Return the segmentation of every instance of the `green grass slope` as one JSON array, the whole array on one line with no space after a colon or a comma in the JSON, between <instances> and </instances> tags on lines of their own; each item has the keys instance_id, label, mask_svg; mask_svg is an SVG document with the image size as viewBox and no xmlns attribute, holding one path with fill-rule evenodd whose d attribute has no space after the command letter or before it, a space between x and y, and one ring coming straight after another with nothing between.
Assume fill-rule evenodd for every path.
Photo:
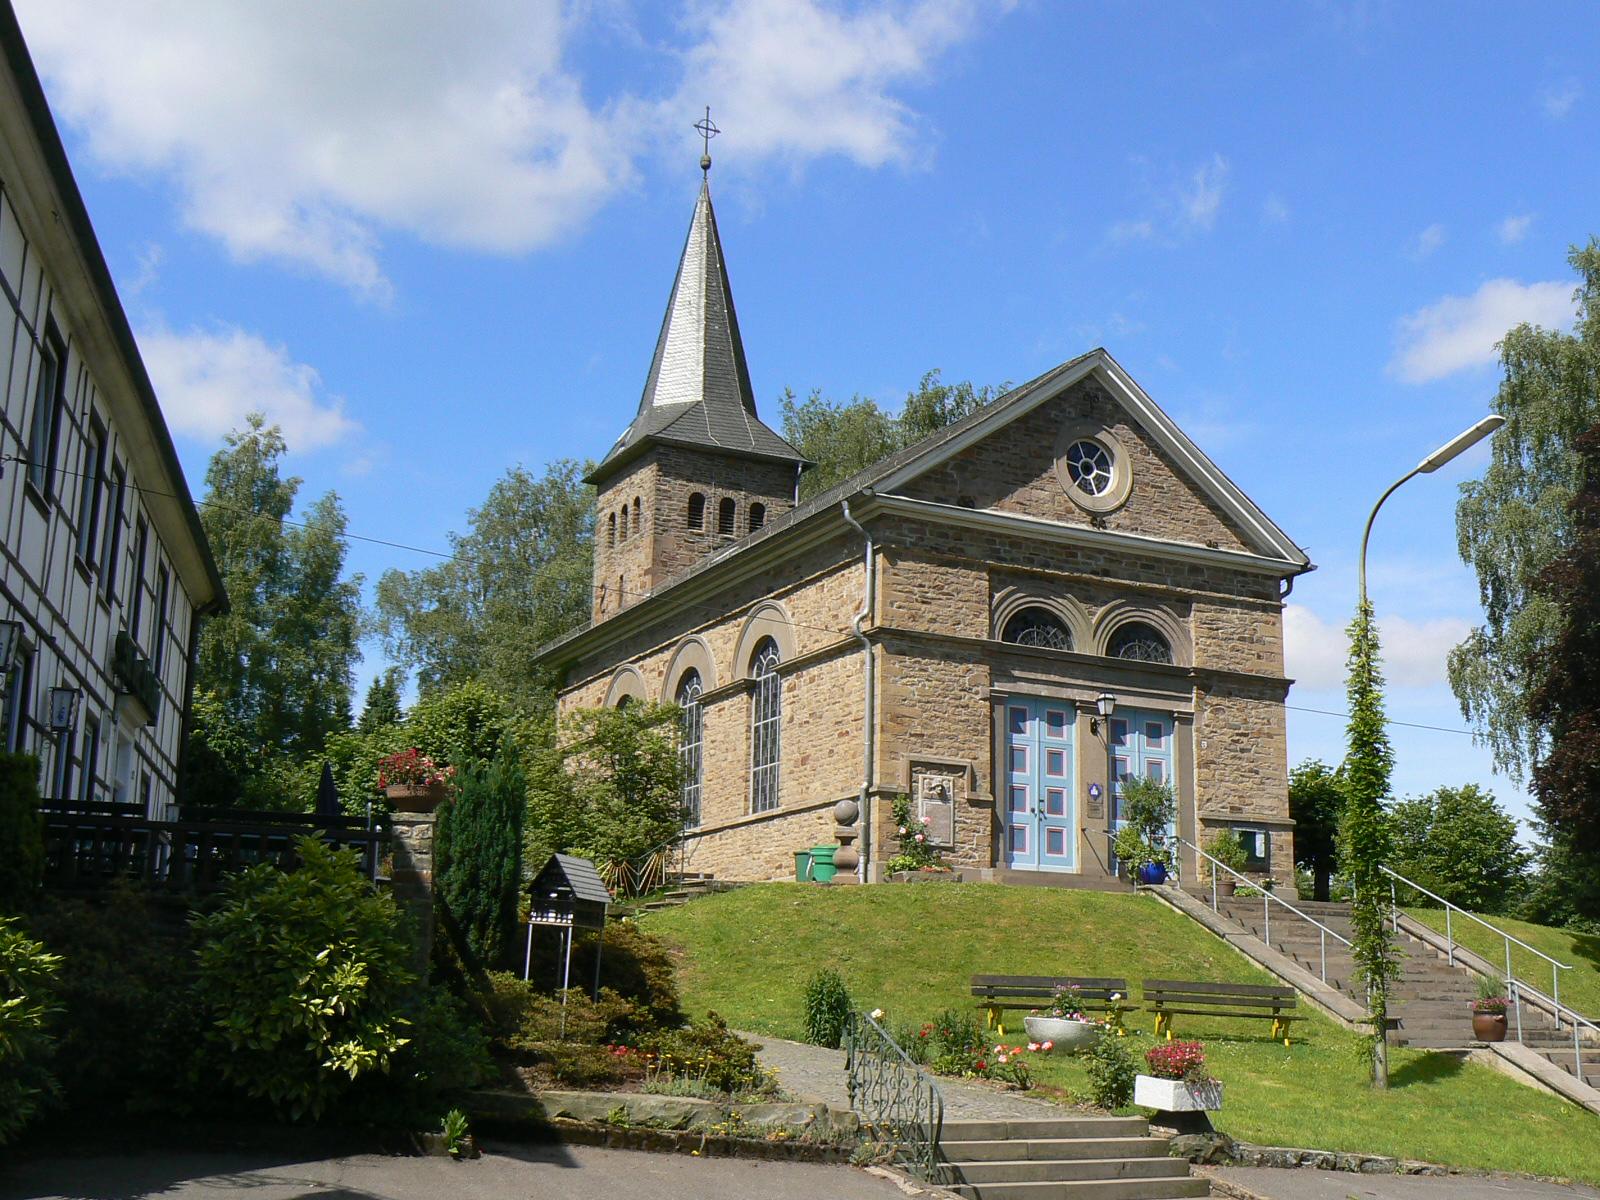
<instances>
[{"instance_id":1,"label":"green grass slope","mask_svg":"<svg viewBox=\"0 0 1600 1200\"><path fill-rule=\"evenodd\" d=\"M1573 969L1560 972L1560 999L1588 1018L1600 1022L1600 936L1495 916L1483 916L1485 920ZM1452 936L1460 943L1503 969L1506 942L1493 932L1457 914L1450 920ZM1513 943L1512 968L1518 978L1548 993L1552 986L1552 970L1549 963ZM1445 911L1436 909L1406 908L1407 914L1442 933L1446 930Z\"/></svg>"},{"instance_id":2,"label":"green grass slope","mask_svg":"<svg viewBox=\"0 0 1600 1200\"><path fill-rule=\"evenodd\" d=\"M1273 982L1234 950L1151 897L988 885L925 885L830 889L772 883L711 896L642 918L643 927L666 938L679 952L679 984L688 1011L717 1010L736 1027L791 1039L801 1036L804 983L819 966L834 966L844 976L859 1007L885 1009L890 1023L925 1020L946 1007L971 1006L967 977L975 973L1125 976L1135 992L1144 977L1247 982ZM1392 1088L1383 1094L1369 1088L1357 1036L1310 1012L1290 1048L1266 1038L1266 1022L1179 1020L1178 1036L1205 1039L1212 1070L1225 1084L1225 1107L1214 1123L1236 1138L1270 1144L1380 1153L1474 1167L1600 1181L1600 1119L1487 1068L1436 1054L1398 1050L1392 1054ZM1087 1092L1082 1060L1053 1055L1035 1061L1038 1083L1076 1095ZM1134 1013L1129 1046L1138 1056L1152 1043L1150 1014Z\"/></svg>"}]
</instances>

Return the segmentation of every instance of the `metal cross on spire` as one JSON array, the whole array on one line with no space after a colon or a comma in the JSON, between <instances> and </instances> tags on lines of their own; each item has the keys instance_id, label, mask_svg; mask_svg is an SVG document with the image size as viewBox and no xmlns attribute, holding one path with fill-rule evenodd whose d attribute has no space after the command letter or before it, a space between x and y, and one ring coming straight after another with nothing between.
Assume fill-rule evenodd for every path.
<instances>
[{"instance_id":1,"label":"metal cross on spire","mask_svg":"<svg viewBox=\"0 0 1600 1200\"><path fill-rule=\"evenodd\" d=\"M695 123L693 127L702 134L703 144L703 153L700 162L703 173L708 172L712 162L709 152L709 143L712 138L718 135L721 131L711 120L709 112L709 106L707 106L702 121Z\"/></svg>"}]
</instances>

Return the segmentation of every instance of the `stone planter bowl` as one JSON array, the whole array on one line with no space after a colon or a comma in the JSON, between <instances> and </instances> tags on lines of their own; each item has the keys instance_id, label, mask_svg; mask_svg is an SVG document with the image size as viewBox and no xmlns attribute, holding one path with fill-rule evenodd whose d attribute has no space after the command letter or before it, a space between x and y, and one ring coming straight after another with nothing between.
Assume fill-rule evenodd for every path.
<instances>
[{"instance_id":1,"label":"stone planter bowl","mask_svg":"<svg viewBox=\"0 0 1600 1200\"><path fill-rule=\"evenodd\" d=\"M1195 1085L1182 1080L1174 1080L1139 1074L1135 1079L1134 1104L1164 1112L1218 1111L1222 1106L1222 1085L1218 1083Z\"/></svg>"},{"instance_id":2,"label":"stone planter bowl","mask_svg":"<svg viewBox=\"0 0 1600 1200\"><path fill-rule=\"evenodd\" d=\"M1023 1021L1029 1040L1033 1042L1052 1041L1054 1049L1076 1052L1087 1048L1097 1039L1101 1026L1094 1022L1035 1016L1027 1016Z\"/></svg>"}]
</instances>

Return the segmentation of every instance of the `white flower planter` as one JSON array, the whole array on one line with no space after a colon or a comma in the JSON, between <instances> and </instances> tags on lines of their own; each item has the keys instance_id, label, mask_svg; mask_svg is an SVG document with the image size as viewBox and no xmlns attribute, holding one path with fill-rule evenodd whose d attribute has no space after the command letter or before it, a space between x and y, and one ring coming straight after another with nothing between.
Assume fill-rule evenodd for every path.
<instances>
[{"instance_id":1,"label":"white flower planter","mask_svg":"<svg viewBox=\"0 0 1600 1200\"><path fill-rule=\"evenodd\" d=\"M1054 1049L1072 1051L1084 1049L1093 1043L1101 1027L1096 1022L1036 1016L1026 1016L1024 1023L1029 1040L1033 1042L1052 1041Z\"/></svg>"},{"instance_id":2,"label":"white flower planter","mask_svg":"<svg viewBox=\"0 0 1600 1200\"><path fill-rule=\"evenodd\" d=\"M1136 1076L1133 1104L1166 1112L1214 1111L1222 1108L1222 1085L1215 1081L1208 1084L1194 1085L1182 1080L1171 1080L1141 1074Z\"/></svg>"}]
</instances>

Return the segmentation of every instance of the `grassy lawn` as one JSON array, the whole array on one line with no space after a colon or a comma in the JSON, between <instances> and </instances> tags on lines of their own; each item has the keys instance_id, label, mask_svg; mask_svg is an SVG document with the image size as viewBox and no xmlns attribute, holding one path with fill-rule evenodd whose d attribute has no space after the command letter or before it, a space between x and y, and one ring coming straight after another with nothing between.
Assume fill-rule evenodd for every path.
<instances>
[{"instance_id":1,"label":"grassy lawn","mask_svg":"<svg viewBox=\"0 0 1600 1200\"><path fill-rule=\"evenodd\" d=\"M1588 1018L1600 1021L1600 936L1544 926L1504 917L1488 916L1484 919L1573 969L1561 972L1560 987L1561 999ZM1484 927L1456 915L1451 922L1454 939L1503 969L1505 941ZM1513 944L1512 968L1518 978L1548 993L1551 988L1551 966L1544 960ZM1446 925L1444 910L1405 908L1406 913L1443 933Z\"/></svg>"},{"instance_id":2,"label":"grassy lawn","mask_svg":"<svg viewBox=\"0 0 1600 1200\"><path fill-rule=\"evenodd\" d=\"M1149 897L984 885L925 885L827 889L774 883L716 895L642 918L642 926L667 938L680 951L679 982L689 1012L716 1009L736 1027L793 1039L801 1036L804 983L819 966L832 965L845 977L859 1005L886 1009L888 1022L928 1019L945 1007L971 1005L967 976L979 972L1127 976L1136 990L1142 977L1272 982L1248 961L1194 924ZM1298 1024L1292 1048L1270 1041L1249 1022L1190 1019L1177 1034L1205 1040L1215 1074L1225 1082L1226 1106L1215 1124L1237 1138L1271 1144L1381 1153L1466 1166L1565 1176L1600 1184L1600 1119L1483 1067L1435 1054L1395 1051L1392 1089L1380 1094L1367 1087L1355 1035L1314 1014ZM1087 1089L1080 1061L1053 1056L1039 1061L1038 1081L1080 1095ZM1148 1014L1132 1013L1130 1047L1140 1056L1150 1042Z\"/></svg>"}]
</instances>

